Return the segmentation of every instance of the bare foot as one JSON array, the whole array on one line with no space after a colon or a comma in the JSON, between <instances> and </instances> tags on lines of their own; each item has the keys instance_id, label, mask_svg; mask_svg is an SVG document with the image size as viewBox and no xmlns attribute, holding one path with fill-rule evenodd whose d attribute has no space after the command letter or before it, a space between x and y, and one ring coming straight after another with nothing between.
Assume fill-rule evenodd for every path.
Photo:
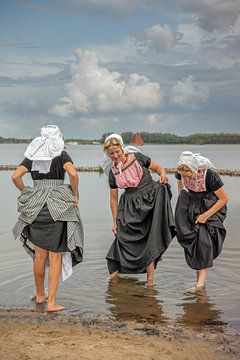
<instances>
[{"instance_id":1,"label":"bare foot","mask_svg":"<svg viewBox=\"0 0 240 360\"><path fill-rule=\"evenodd\" d=\"M118 275L118 271L116 271L110 274L108 280L109 278L109 282L110 281L114 280L117 276Z\"/></svg>"},{"instance_id":2,"label":"bare foot","mask_svg":"<svg viewBox=\"0 0 240 360\"><path fill-rule=\"evenodd\" d=\"M193 294L198 292L204 289L204 285L199 286L197 285L195 286L190 288L186 290L187 293L191 293Z\"/></svg>"},{"instance_id":3,"label":"bare foot","mask_svg":"<svg viewBox=\"0 0 240 360\"><path fill-rule=\"evenodd\" d=\"M48 305L47 311L50 313L51 312L56 312L64 310L64 307L58 304L53 304L55 305Z\"/></svg>"},{"instance_id":4,"label":"bare foot","mask_svg":"<svg viewBox=\"0 0 240 360\"><path fill-rule=\"evenodd\" d=\"M148 279L147 282L147 286L148 288L152 288L154 285L154 280Z\"/></svg>"}]
</instances>

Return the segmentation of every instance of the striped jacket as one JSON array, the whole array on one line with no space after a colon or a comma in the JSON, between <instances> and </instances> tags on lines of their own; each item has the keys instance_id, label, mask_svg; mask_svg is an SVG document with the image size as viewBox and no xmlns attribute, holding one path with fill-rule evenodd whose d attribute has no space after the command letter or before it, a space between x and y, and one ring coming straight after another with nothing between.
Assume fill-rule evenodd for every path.
<instances>
[{"instance_id":1,"label":"striped jacket","mask_svg":"<svg viewBox=\"0 0 240 360\"><path fill-rule=\"evenodd\" d=\"M66 185L63 180L53 180L46 179L42 180L33 180L33 187L25 187L18 198L18 211L20 214L18 220L13 229L13 232L15 239L20 239L26 251L34 258L34 245L22 234L24 227L32 223L40 212L46 202L49 211L54 221L67 221L67 245L69 250L72 254L72 264L73 266L82 261L84 237L83 227L80 215L79 209L74 206L74 197L70 187L70 185Z\"/></svg>"}]
</instances>

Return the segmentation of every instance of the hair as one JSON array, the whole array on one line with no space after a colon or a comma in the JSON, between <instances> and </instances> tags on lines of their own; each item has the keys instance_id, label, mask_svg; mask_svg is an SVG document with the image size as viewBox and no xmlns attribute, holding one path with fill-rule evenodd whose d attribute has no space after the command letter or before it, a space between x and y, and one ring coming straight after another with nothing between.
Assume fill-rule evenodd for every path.
<instances>
[{"instance_id":1,"label":"hair","mask_svg":"<svg viewBox=\"0 0 240 360\"><path fill-rule=\"evenodd\" d=\"M111 146L120 146L120 147L123 151L122 146L119 141L119 140L115 138L111 138L105 142L104 145L104 151L105 151Z\"/></svg>"},{"instance_id":2,"label":"hair","mask_svg":"<svg viewBox=\"0 0 240 360\"><path fill-rule=\"evenodd\" d=\"M183 171L183 170L187 169L187 171L189 171L193 172L194 171L190 169L187 165L183 164L179 165L181 166L178 166L177 170L179 171Z\"/></svg>"}]
</instances>

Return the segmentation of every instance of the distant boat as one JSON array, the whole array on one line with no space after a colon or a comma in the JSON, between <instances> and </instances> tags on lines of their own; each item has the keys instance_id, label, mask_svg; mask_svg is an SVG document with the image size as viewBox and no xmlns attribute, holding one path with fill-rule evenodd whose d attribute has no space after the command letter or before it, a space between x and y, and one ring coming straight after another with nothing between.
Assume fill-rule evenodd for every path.
<instances>
[{"instance_id":1,"label":"distant boat","mask_svg":"<svg viewBox=\"0 0 240 360\"><path fill-rule=\"evenodd\" d=\"M140 146L144 145L144 142L140 133L138 131L133 137L130 143L132 145Z\"/></svg>"},{"instance_id":2,"label":"distant boat","mask_svg":"<svg viewBox=\"0 0 240 360\"><path fill-rule=\"evenodd\" d=\"M66 141L66 144L69 145L78 145L78 142L76 141Z\"/></svg>"}]
</instances>

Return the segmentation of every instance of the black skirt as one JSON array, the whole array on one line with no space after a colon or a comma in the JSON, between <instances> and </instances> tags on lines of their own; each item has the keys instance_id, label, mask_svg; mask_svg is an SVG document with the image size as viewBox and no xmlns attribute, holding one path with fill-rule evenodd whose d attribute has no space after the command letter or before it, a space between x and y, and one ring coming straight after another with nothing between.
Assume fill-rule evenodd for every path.
<instances>
[{"instance_id":1,"label":"black skirt","mask_svg":"<svg viewBox=\"0 0 240 360\"><path fill-rule=\"evenodd\" d=\"M204 192L197 193L189 192L183 190L179 195L175 211L175 216L177 236L179 243L183 247L187 264L193 269L198 270L211 267L213 266L213 260L220 254L226 234L226 230L223 224L226 214L227 208L225 206L207 220L206 224L200 224L202 223L195 224L196 218L214 205L218 199L216 195L212 192L208 193Z\"/></svg>"},{"instance_id":2,"label":"black skirt","mask_svg":"<svg viewBox=\"0 0 240 360\"><path fill-rule=\"evenodd\" d=\"M33 243L34 245L46 250L54 252L64 252L69 251L67 247L67 222L61 221L55 221L53 220L46 204L45 204L36 218L30 225L26 226L23 230L23 236Z\"/></svg>"},{"instance_id":3,"label":"black skirt","mask_svg":"<svg viewBox=\"0 0 240 360\"><path fill-rule=\"evenodd\" d=\"M175 235L175 229L173 215L170 201L171 195L170 186L161 184L158 182L152 181L140 188L132 189L126 189L120 198L117 215L117 235L106 257L108 261L108 268L110 273L117 271L120 273L133 274L145 273L148 265L154 261L155 267L168 247L172 239Z\"/></svg>"}]
</instances>

